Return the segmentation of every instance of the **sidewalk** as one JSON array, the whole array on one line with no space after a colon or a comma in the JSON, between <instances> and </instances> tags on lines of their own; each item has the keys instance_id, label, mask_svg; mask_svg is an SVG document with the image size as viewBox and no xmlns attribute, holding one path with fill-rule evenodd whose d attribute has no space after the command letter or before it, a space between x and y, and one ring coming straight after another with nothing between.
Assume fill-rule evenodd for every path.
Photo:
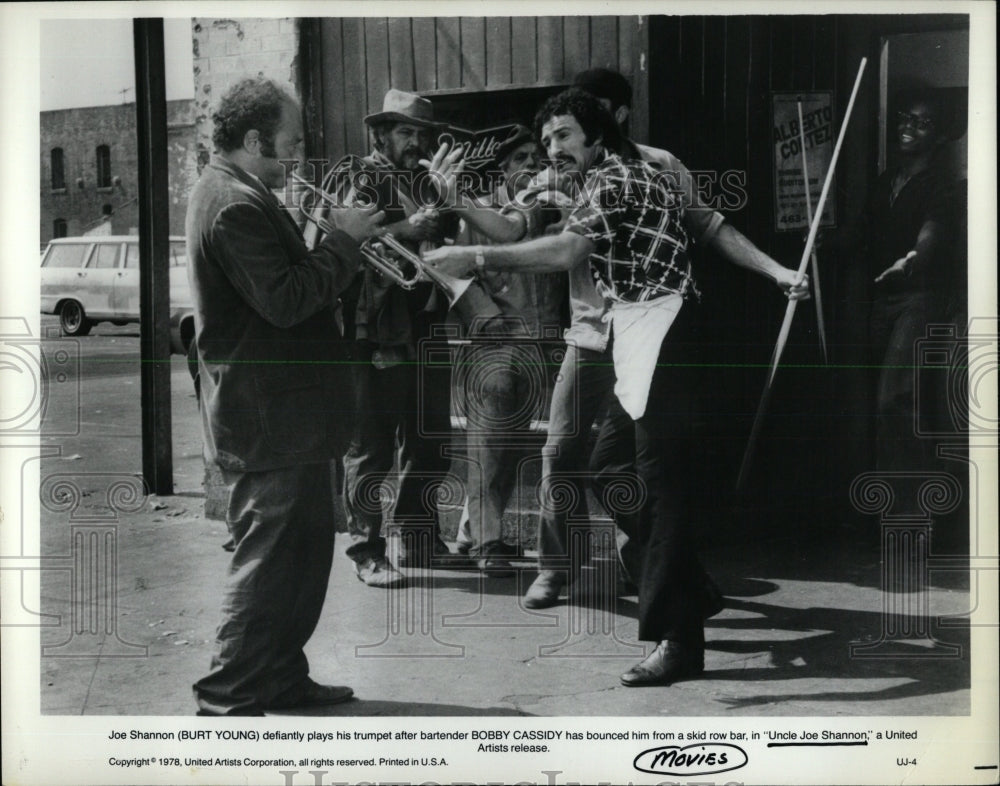
<instances>
[{"instance_id":1,"label":"sidewalk","mask_svg":"<svg viewBox=\"0 0 1000 786\"><path fill-rule=\"evenodd\" d=\"M784 534L720 531L721 538L703 543L704 560L727 599L726 609L708 622L705 677L670 687L622 688L617 677L644 654L636 637L636 597L611 599L603 610L567 602L545 611L526 611L518 601L536 573L527 558L514 578L483 578L475 571L406 572L413 580L406 589L388 592L361 585L344 553L346 537L338 536L331 582L321 622L307 649L314 679L353 686L358 700L314 713L331 715L752 716L954 715L970 711L968 630L935 626L938 616L964 613L970 606L967 575L934 570L927 593L883 594L876 520L869 539L846 530L811 532L804 525ZM80 436L44 438L61 455L42 459L43 497L53 474L68 475L81 490L74 510L92 513L89 524L65 509L42 512L42 554L66 561L67 569L42 572L42 614L60 615L58 623L42 629L42 714L192 715L195 709L189 686L207 670L227 559L224 523L203 518L201 445L197 410L184 366L175 358L172 375L176 496L121 503L117 523L107 507L111 487L134 476L141 465L138 418L138 378L114 377L88 380L81 400ZM930 636L962 647L961 658L852 658L851 643L877 642L883 631L885 599L898 620L917 622L925 601ZM117 556L116 585L96 612L108 615L107 628L93 620L94 608L70 602L80 578L70 567L88 527L105 533L100 552ZM930 637L894 644L912 656L930 652ZM52 408L71 407L54 393Z\"/></svg>"}]
</instances>

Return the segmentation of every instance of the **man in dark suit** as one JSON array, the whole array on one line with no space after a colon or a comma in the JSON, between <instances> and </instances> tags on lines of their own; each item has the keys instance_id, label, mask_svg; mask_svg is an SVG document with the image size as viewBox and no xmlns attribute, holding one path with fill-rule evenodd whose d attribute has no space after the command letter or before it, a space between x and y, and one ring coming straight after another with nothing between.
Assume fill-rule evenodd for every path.
<instances>
[{"instance_id":1,"label":"man in dark suit","mask_svg":"<svg viewBox=\"0 0 1000 786\"><path fill-rule=\"evenodd\" d=\"M372 233L383 216L372 211L336 211L338 228L308 252L298 228L269 189L285 185L285 163L302 158L302 126L298 104L269 79L246 79L226 92L213 118L216 152L191 194L186 223L190 281L193 293L206 455L218 464L231 488L226 519L235 542L222 604L222 615L209 674L193 685L200 715L262 715L265 709L339 703L353 696L351 688L321 685L311 680L303 647L317 624L326 593L333 552L332 495L329 461L338 451L335 426L350 419L342 408L352 399L343 382L335 378L338 335L331 306L356 275L361 260L357 244Z\"/></svg>"}]
</instances>

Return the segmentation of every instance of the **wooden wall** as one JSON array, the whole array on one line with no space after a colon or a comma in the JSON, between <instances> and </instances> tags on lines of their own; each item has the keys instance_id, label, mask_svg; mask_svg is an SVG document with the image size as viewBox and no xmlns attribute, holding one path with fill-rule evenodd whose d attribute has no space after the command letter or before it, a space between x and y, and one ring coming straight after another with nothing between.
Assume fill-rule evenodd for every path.
<instances>
[{"instance_id":1,"label":"wooden wall","mask_svg":"<svg viewBox=\"0 0 1000 786\"><path fill-rule=\"evenodd\" d=\"M368 153L368 136L361 118L381 109L383 96L390 87L415 92L432 98L457 93L478 93L530 87L555 87L568 84L579 70L599 66L615 68L636 82L637 94L644 95L643 74L636 80L638 56L644 48L645 27L643 17L469 17L329 18L301 21L302 65L306 70L307 115L312 153L336 160L346 153ZM645 104L638 108L636 125L645 128Z\"/></svg>"},{"instance_id":2,"label":"wooden wall","mask_svg":"<svg viewBox=\"0 0 1000 786\"><path fill-rule=\"evenodd\" d=\"M897 32L967 26L967 17L943 14L914 16L809 16L649 17L649 143L671 150L692 169L716 171L739 170L746 174L747 205L725 217L762 249L787 266L797 268L804 243L803 232L775 232L771 124L771 92L829 90L834 94L835 125L839 130L861 58L869 60L836 171L837 226L841 231L857 217L876 173L880 36ZM773 392L746 503L779 521L783 505L819 518L847 507L847 486L854 473L871 467L871 385L865 369L869 284L859 260L833 248L839 231L826 231L826 248L820 249L820 274L831 366L823 366L813 302L800 303ZM707 460L714 464L723 493L735 477L786 304L769 281L741 270L702 249L696 259L696 273L705 296L699 307L703 361L715 370L707 373L703 392L710 418L704 426Z\"/></svg>"},{"instance_id":3,"label":"wooden wall","mask_svg":"<svg viewBox=\"0 0 1000 786\"><path fill-rule=\"evenodd\" d=\"M386 88L396 87L438 97L479 94L505 100L510 89L567 85L578 70L597 65L615 67L631 79L634 91L631 136L677 154L692 170L745 172L748 203L725 214L728 221L779 262L797 268L804 240L801 233L774 231L771 95L773 91L830 90L834 95L835 125L839 128L861 56L869 57L867 69L838 165L835 199L841 227L859 213L877 169L879 36L906 31L962 28L967 16L929 15L725 16L349 19L303 20L300 66L312 70L303 82L313 150L330 158L369 149L362 116L379 108ZM820 522L847 507L849 479L871 465L871 391L863 357L867 343L866 280L858 260L829 251L829 242L819 256L831 366L823 366L813 303L801 302L773 393L748 493L741 500L743 518L737 526L795 521L800 527ZM724 521L720 508L729 499L786 303L771 282L729 264L706 249L695 249L696 273L704 295L698 316L700 357L706 371L699 393L702 409L700 456L707 486L693 491L712 508L705 520Z\"/></svg>"}]
</instances>

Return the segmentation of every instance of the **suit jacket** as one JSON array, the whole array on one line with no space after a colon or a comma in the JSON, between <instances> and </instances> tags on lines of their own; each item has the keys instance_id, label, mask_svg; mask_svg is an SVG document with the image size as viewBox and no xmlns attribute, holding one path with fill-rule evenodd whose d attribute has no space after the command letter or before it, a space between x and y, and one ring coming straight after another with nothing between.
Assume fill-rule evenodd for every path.
<instances>
[{"instance_id":1,"label":"suit jacket","mask_svg":"<svg viewBox=\"0 0 1000 786\"><path fill-rule=\"evenodd\" d=\"M337 431L350 423L349 394L340 378L341 341L331 307L356 275L361 261L358 245L348 234L335 230L310 253L296 224L260 180L222 158L213 158L192 191L185 221L201 386L201 409L207 455L226 470L259 471L327 460L341 451Z\"/></svg>"}]
</instances>

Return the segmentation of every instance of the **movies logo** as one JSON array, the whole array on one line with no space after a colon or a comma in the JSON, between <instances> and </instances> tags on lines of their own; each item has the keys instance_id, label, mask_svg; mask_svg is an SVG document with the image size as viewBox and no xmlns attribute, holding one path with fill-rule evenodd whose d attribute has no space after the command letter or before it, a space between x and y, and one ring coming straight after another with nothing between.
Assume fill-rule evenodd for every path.
<instances>
[{"instance_id":1,"label":"movies logo","mask_svg":"<svg viewBox=\"0 0 1000 786\"><path fill-rule=\"evenodd\" d=\"M739 746L722 743L708 743L685 746L665 746L644 751L633 760L634 768L645 773L687 776L697 776L721 773L741 768L748 763L748 756Z\"/></svg>"}]
</instances>

